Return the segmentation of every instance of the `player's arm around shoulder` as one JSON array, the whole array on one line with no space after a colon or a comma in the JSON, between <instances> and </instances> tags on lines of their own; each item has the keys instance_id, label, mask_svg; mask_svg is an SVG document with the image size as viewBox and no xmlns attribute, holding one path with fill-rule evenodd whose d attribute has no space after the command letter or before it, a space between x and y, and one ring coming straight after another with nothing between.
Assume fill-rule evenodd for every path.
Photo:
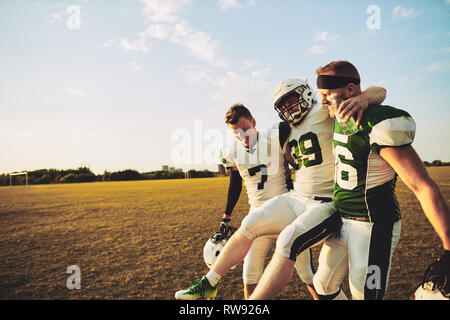
<instances>
[{"instance_id":1,"label":"player's arm around shoulder","mask_svg":"<svg viewBox=\"0 0 450 320\"><path fill-rule=\"evenodd\" d=\"M384 147L380 149L380 156L388 162L402 180L414 193L420 202L425 214L430 221L437 233L440 237L446 250L450 250L450 213L446 202L438 186L430 177L422 161L414 149L411 145L406 145L397 147Z\"/></svg>"}]
</instances>

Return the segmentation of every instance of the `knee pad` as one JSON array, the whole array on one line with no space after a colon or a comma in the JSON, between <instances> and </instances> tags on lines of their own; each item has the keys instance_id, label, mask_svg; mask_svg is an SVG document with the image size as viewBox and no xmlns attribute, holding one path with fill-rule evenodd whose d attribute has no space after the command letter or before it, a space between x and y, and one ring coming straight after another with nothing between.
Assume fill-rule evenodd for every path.
<instances>
[{"instance_id":1,"label":"knee pad","mask_svg":"<svg viewBox=\"0 0 450 320\"><path fill-rule=\"evenodd\" d=\"M294 261L296 260L297 253L293 254L292 253L292 244L295 239L296 228L295 226L291 224L291 225L287 226L280 234L277 240L276 245L276 252Z\"/></svg>"},{"instance_id":2,"label":"knee pad","mask_svg":"<svg viewBox=\"0 0 450 320\"><path fill-rule=\"evenodd\" d=\"M258 220L256 214L253 213L248 215L242 220L241 225L238 230L239 232L247 238L252 241L256 239L255 228L257 225Z\"/></svg>"}]
</instances>

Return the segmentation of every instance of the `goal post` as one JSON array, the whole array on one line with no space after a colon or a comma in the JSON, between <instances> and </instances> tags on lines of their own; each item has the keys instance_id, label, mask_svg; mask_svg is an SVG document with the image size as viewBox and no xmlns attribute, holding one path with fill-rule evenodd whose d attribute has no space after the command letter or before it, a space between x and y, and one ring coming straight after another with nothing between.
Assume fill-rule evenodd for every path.
<instances>
[{"instance_id":1,"label":"goal post","mask_svg":"<svg viewBox=\"0 0 450 320\"><path fill-rule=\"evenodd\" d=\"M28 187L28 172L24 171L26 172L21 172L11 173L9 174L10 182L10 186L12 186L12 178L13 176L17 176L24 175L25 177L25 187Z\"/></svg>"}]
</instances>

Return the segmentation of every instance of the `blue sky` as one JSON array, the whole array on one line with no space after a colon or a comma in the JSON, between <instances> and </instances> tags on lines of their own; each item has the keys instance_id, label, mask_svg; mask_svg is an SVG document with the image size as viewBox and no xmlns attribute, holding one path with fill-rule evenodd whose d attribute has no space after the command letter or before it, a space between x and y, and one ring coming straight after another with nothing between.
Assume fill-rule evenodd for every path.
<instances>
[{"instance_id":1,"label":"blue sky","mask_svg":"<svg viewBox=\"0 0 450 320\"><path fill-rule=\"evenodd\" d=\"M374 1L226 0L122 0L114 1L98 0L46 1L8 0L0 3L0 173L45 168L73 168L88 164L95 173L131 168L141 171L157 170L164 164L185 169L215 169L216 165L205 157L195 158L199 152L214 154L219 140L229 139L223 120L227 108L237 101L246 104L255 116L258 128L267 128L278 120L272 105L272 92L278 82L291 77L307 78L315 87L315 69L337 59L349 60L356 65L362 77L362 86L381 85L388 90L387 104L407 110L417 121L416 139L413 145L423 160L439 159L450 162L449 91L450 53L450 1ZM181 163L172 154L186 141L190 142L191 156ZM379 10L379 20L367 9L371 6Z\"/></svg>"}]
</instances>

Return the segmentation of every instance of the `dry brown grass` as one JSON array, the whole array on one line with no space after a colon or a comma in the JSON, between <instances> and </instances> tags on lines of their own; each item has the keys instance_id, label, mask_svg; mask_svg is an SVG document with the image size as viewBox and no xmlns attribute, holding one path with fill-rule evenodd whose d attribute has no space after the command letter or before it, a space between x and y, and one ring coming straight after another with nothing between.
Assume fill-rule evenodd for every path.
<instances>
[{"instance_id":1,"label":"dry brown grass","mask_svg":"<svg viewBox=\"0 0 450 320\"><path fill-rule=\"evenodd\" d=\"M175 291L189 285L192 280L204 274L208 270L202 259L202 248L209 235L216 230L225 204L228 178L211 178L207 179L69 184L23 187L0 187L0 299L172 299ZM397 192L403 215L402 238L393 258L390 283L386 299L406 299L420 283L424 270L441 252L441 243L422 213L418 202L409 190L399 181ZM240 266L225 277L220 287L218 299L243 299L243 288L241 277L242 267ZM293 279L277 299L311 299L306 289L295 274ZM430 168L430 174L440 185L446 199L450 199L450 168ZM78 265L81 269L81 290L68 290L66 286L66 268L70 265ZM244 191L234 213L233 225L237 226L248 210L247 198ZM315 258L319 249L314 249ZM348 288L345 284L344 289L348 294Z\"/></svg>"}]
</instances>

